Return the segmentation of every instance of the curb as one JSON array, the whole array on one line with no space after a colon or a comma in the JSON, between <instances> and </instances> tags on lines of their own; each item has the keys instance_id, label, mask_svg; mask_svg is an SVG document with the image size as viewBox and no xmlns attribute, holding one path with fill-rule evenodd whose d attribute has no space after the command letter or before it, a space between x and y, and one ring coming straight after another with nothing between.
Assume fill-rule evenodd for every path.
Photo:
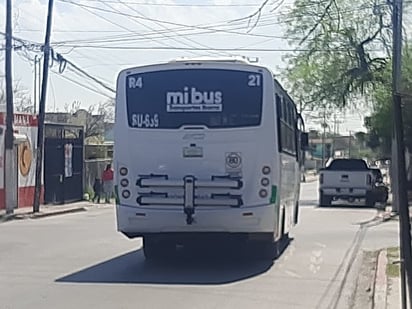
<instances>
[{"instance_id":1,"label":"curb","mask_svg":"<svg viewBox=\"0 0 412 309\"><path fill-rule=\"evenodd\" d=\"M15 214L0 216L0 223L2 223L13 220L35 219L38 219L53 216L61 215L80 212L85 212L89 210L85 207L75 207L73 208L65 209L48 212L38 213Z\"/></svg>"},{"instance_id":2,"label":"curb","mask_svg":"<svg viewBox=\"0 0 412 309\"><path fill-rule=\"evenodd\" d=\"M387 299L387 280L386 269L388 261L387 256L387 250L381 250L378 256L374 287L373 306L374 309L386 309Z\"/></svg>"},{"instance_id":3,"label":"curb","mask_svg":"<svg viewBox=\"0 0 412 309\"><path fill-rule=\"evenodd\" d=\"M74 208L62 210L46 213L40 213L32 214L28 217L34 219L35 219L53 216L67 214L80 212L84 212L89 211L84 207L76 207L78 208Z\"/></svg>"},{"instance_id":4,"label":"curb","mask_svg":"<svg viewBox=\"0 0 412 309\"><path fill-rule=\"evenodd\" d=\"M305 181L301 181L301 183L310 183L318 181L318 177L307 177Z\"/></svg>"}]
</instances>

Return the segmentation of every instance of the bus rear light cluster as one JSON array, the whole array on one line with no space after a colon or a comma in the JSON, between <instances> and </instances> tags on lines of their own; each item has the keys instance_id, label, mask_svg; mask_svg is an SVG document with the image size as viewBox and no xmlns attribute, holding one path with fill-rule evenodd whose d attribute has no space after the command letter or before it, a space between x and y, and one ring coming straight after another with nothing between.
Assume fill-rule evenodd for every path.
<instances>
[{"instance_id":1,"label":"bus rear light cluster","mask_svg":"<svg viewBox=\"0 0 412 309\"><path fill-rule=\"evenodd\" d=\"M268 166L263 166L261 171L264 176L264 177L262 177L260 181L260 185L265 188L261 188L259 192L259 197L262 198L267 198L269 194L268 190L264 187L268 187L270 185L270 181L269 177L267 177L271 172L271 168Z\"/></svg>"},{"instance_id":2,"label":"bus rear light cluster","mask_svg":"<svg viewBox=\"0 0 412 309\"><path fill-rule=\"evenodd\" d=\"M121 196L126 199L130 198L131 194L127 187L129 186L129 180L126 178L122 178L120 181L120 185L123 189L121 193ZM126 167L121 167L119 170L119 174L124 177L127 176L129 171L128 170Z\"/></svg>"}]
</instances>

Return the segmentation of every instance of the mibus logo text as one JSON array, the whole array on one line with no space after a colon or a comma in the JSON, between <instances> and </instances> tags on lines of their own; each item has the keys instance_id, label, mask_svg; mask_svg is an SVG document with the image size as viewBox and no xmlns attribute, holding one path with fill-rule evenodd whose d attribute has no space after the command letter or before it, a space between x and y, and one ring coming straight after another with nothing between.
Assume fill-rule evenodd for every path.
<instances>
[{"instance_id":1,"label":"mibus logo text","mask_svg":"<svg viewBox=\"0 0 412 309\"><path fill-rule=\"evenodd\" d=\"M221 112L223 109L222 101L223 103L223 93L220 91L200 91L194 87L184 87L183 91L179 91L167 92L166 94L167 112Z\"/></svg>"}]
</instances>

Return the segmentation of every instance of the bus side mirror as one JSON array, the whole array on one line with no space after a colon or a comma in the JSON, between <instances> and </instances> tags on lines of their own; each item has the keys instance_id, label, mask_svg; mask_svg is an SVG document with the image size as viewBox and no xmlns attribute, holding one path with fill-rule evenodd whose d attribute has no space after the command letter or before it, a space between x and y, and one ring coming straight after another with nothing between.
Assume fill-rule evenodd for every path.
<instances>
[{"instance_id":1,"label":"bus side mirror","mask_svg":"<svg viewBox=\"0 0 412 309\"><path fill-rule=\"evenodd\" d=\"M309 145L309 134L305 132L301 132L300 135L301 133L301 149L305 150L308 149Z\"/></svg>"}]
</instances>

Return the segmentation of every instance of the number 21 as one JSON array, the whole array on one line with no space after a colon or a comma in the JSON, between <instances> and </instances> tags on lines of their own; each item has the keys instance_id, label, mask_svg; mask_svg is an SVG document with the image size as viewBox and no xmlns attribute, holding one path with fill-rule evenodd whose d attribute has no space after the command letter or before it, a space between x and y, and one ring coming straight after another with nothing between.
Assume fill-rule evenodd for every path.
<instances>
[{"instance_id":1,"label":"number 21","mask_svg":"<svg viewBox=\"0 0 412 309\"><path fill-rule=\"evenodd\" d=\"M260 75L249 75L248 80L248 86L255 87L260 86L261 80Z\"/></svg>"}]
</instances>

